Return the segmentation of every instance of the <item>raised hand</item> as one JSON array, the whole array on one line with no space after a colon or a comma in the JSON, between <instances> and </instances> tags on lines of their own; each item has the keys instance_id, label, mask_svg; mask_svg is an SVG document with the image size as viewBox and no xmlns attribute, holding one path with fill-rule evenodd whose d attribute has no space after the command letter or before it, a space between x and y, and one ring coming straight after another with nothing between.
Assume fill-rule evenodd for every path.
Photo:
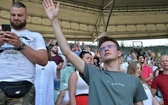
<instances>
[{"instance_id":1,"label":"raised hand","mask_svg":"<svg viewBox=\"0 0 168 105\"><path fill-rule=\"evenodd\" d=\"M54 5L53 0L43 0L43 6L49 19L52 20L58 16L59 8L59 1L56 6Z\"/></svg>"},{"instance_id":2,"label":"raised hand","mask_svg":"<svg viewBox=\"0 0 168 105\"><path fill-rule=\"evenodd\" d=\"M58 64L57 66L57 70L61 71L60 70L62 69L63 63L60 62L59 66Z\"/></svg>"}]
</instances>

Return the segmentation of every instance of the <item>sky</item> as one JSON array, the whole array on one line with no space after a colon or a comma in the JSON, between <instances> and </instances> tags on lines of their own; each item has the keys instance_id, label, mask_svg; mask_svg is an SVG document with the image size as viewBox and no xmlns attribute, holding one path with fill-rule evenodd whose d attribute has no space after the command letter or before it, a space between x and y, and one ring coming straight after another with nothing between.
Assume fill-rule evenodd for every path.
<instances>
[{"instance_id":1,"label":"sky","mask_svg":"<svg viewBox=\"0 0 168 105\"><path fill-rule=\"evenodd\" d=\"M139 45L142 41L143 47L148 46L168 46L168 38L166 39L150 39L146 40L148 39L142 40L133 40L123 41L126 47L127 46L132 46L133 44L133 43L138 45L138 43ZM120 43L121 43L121 41L117 41Z\"/></svg>"}]
</instances>

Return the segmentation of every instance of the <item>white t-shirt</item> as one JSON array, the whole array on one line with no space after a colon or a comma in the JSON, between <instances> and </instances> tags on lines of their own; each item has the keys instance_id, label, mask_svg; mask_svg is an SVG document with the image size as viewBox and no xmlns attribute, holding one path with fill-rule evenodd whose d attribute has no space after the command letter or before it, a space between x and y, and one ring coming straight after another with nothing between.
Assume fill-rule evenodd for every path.
<instances>
[{"instance_id":1,"label":"white t-shirt","mask_svg":"<svg viewBox=\"0 0 168 105\"><path fill-rule=\"evenodd\" d=\"M151 92L151 91L147 85L148 84L144 84L143 82L142 86L143 85L145 92L148 98L149 99L147 99L143 101L144 105L152 105L153 101L153 96Z\"/></svg>"},{"instance_id":2,"label":"white t-shirt","mask_svg":"<svg viewBox=\"0 0 168 105\"><path fill-rule=\"evenodd\" d=\"M45 66L36 65L36 75L34 85L35 83L36 95L36 99L35 104L38 105L54 105L54 80L58 80L56 81L60 80L56 77L56 70L57 66L55 62L53 61L48 61L47 65Z\"/></svg>"},{"instance_id":3,"label":"white t-shirt","mask_svg":"<svg viewBox=\"0 0 168 105\"><path fill-rule=\"evenodd\" d=\"M23 55L20 51L12 49L15 46L11 45L10 45L6 43L0 47L3 48L12 48L10 49L12 50L4 50L4 51L0 53L0 81L21 81L25 80L29 81L33 83L34 82L35 74L35 64L30 61L27 57ZM46 49L44 40L41 34L40 34L36 32L31 32L27 30L18 31L14 30L11 31L17 34L20 38L22 42L23 42L27 45L36 50L42 49Z\"/></svg>"},{"instance_id":4,"label":"white t-shirt","mask_svg":"<svg viewBox=\"0 0 168 105\"><path fill-rule=\"evenodd\" d=\"M128 64L129 63L125 62L121 64L120 63L120 67L123 71L124 70L125 73L127 73Z\"/></svg>"},{"instance_id":5,"label":"white t-shirt","mask_svg":"<svg viewBox=\"0 0 168 105\"><path fill-rule=\"evenodd\" d=\"M82 76L80 76L78 71L76 71L77 75L78 75L78 79L76 85L76 95L83 94L88 94L89 92L89 87L87 83L80 77Z\"/></svg>"}]
</instances>

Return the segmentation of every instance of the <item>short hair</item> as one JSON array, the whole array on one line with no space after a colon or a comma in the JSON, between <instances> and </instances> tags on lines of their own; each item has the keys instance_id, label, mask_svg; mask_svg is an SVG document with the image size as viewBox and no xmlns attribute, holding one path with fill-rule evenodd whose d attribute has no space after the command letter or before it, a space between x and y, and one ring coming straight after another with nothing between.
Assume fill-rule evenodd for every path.
<instances>
[{"instance_id":1,"label":"short hair","mask_svg":"<svg viewBox=\"0 0 168 105\"><path fill-rule=\"evenodd\" d=\"M105 35L100 38L99 39L98 47L99 49L102 44L103 43L107 41L110 41L116 44L117 50L120 50L119 44L118 43L115 39L110 37L106 35Z\"/></svg>"},{"instance_id":2,"label":"short hair","mask_svg":"<svg viewBox=\"0 0 168 105\"><path fill-rule=\"evenodd\" d=\"M11 7L24 8L27 10L27 8L23 3L19 2L14 2L16 3L13 3Z\"/></svg>"},{"instance_id":3,"label":"short hair","mask_svg":"<svg viewBox=\"0 0 168 105\"><path fill-rule=\"evenodd\" d=\"M139 54L137 57L138 60L141 55L145 60L145 56L143 54Z\"/></svg>"},{"instance_id":4,"label":"short hair","mask_svg":"<svg viewBox=\"0 0 168 105\"><path fill-rule=\"evenodd\" d=\"M79 57L82 59L83 58L85 54L90 54L91 56L93 55L89 52L85 50L81 50L83 51L79 54Z\"/></svg>"}]
</instances>

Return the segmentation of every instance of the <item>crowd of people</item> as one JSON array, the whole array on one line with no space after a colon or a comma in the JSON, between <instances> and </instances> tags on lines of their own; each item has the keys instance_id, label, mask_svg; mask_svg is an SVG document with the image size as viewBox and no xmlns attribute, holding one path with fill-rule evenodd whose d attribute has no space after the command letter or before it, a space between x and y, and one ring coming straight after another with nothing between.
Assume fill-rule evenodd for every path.
<instances>
[{"instance_id":1,"label":"crowd of people","mask_svg":"<svg viewBox=\"0 0 168 105\"><path fill-rule=\"evenodd\" d=\"M59 3L55 6L53 0L43 0L43 6L54 30L56 41L58 42L50 41L46 44L41 34L37 32L32 32L26 29L26 21L28 18L27 8L23 3L19 2L12 4L10 11L10 24L13 30L9 31L0 30L0 73L0 105L72 105L168 105L168 86L167 82L168 76L168 54L160 55L158 59L155 59L152 50L147 54L134 49L130 51L129 56L123 54L117 41L107 35L103 36L99 39L98 47L92 51L90 47L84 44L80 45L78 43L74 44L68 43L61 30L58 19L59 7ZM54 101L54 81L60 82L61 70L65 68L69 63L71 63L75 69L70 75L67 89L61 91L55 103Z\"/></svg>"}]
</instances>

